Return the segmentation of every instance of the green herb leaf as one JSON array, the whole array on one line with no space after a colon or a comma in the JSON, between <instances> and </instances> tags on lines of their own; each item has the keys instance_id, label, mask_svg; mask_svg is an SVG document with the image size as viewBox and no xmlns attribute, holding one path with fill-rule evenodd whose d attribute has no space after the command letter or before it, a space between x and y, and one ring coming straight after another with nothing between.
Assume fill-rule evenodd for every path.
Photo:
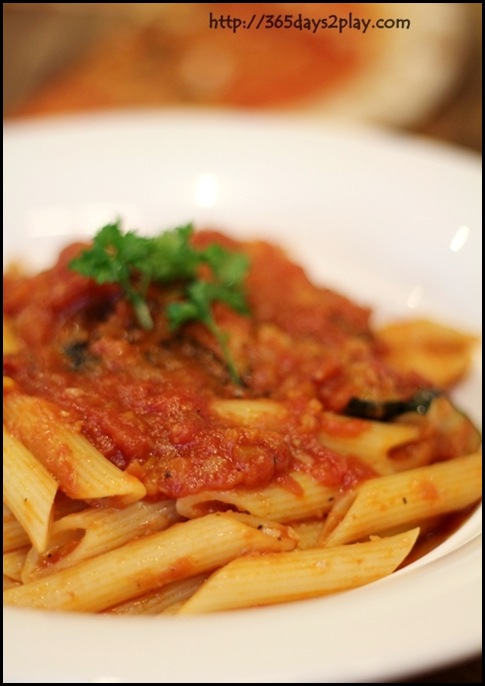
<instances>
[{"instance_id":1,"label":"green herb leaf","mask_svg":"<svg viewBox=\"0 0 485 686\"><path fill-rule=\"evenodd\" d=\"M222 302L241 314L248 314L248 308L243 287L249 264L247 257L243 254L232 252L217 244L212 244L201 250L196 249L190 242L194 229L191 223L165 232L151 238L138 236L134 231L122 233L119 220L102 228L93 238L92 246L70 262L69 268L100 283L117 283L133 307L140 326L145 329L151 329L154 323L145 297L151 283L169 283L178 284L180 292L177 298L167 306L166 311L170 327L174 332L189 321L200 321L212 332L221 347L232 378L236 382L240 382L228 345L226 334L219 328L213 317L212 306L215 301ZM199 274L201 265L208 266L211 274L210 280L201 280Z\"/></svg>"}]
</instances>

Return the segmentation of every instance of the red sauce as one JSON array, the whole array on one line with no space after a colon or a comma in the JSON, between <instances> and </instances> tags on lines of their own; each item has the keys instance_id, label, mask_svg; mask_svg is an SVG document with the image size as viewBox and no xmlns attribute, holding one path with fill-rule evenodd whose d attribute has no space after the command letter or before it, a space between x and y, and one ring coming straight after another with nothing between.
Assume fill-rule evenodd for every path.
<instances>
[{"instance_id":1,"label":"red sauce","mask_svg":"<svg viewBox=\"0 0 485 686\"><path fill-rule=\"evenodd\" d=\"M344 437L356 437L368 430L368 424L364 421L359 419L344 417L326 412L322 419L322 427L324 432L330 435Z\"/></svg>"},{"instance_id":2,"label":"red sauce","mask_svg":"<svg viewBox=\"0 0 485 686\"><path fill-rule=\"evenodd\" d=\"M200 245L214 241L246 251L252 261L246 287L252 315L239 315L219 304L214 311L218 324L225 330L242 379L241 386L231 381L224 358L213 336L201 325L188 325L175 336L169 332L163 310L171 293L153 288L148 296L156 327L149 333L138 328L131 309L115 286L100 286L68 269L67 264L80 248L78 244L67 248L53 267L33 277L4 275L4 309L21 343L19 352L4 356L4 374L14 379L18 389L50 400L66 412L66 421L80 425L85 436L112 462L142 479L151 498L175 498L208 489L259 488L277 480L284 484L290 471L302 467L298 457L305 456L308 470L324 483L345 489L372 475L372 471L354 457L338 455L320 444L318 434L322 430L349 435L359 434L361 424L355 419L332 423L323 411L339 413L352 396L373 398L405 396L419 387L418 379L401 376L384 366L369 325L370 310L326 288L317 287L281 250L262 242L240 243L214 232L202 232L194 238ZM287 420L274 427L259 425L243 426L212 411L211 403L218 398L235 399L272 398L285 406Z\"/></svg>"}]
</instances>

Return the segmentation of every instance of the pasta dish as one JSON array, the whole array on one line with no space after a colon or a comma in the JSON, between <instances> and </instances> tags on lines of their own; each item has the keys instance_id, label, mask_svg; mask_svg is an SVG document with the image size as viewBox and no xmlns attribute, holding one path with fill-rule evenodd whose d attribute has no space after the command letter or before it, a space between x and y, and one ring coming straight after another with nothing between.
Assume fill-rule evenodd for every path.
<instances>
[{"instance_id":1,"label":"pasta dish","mask_svg":"<svg viewBox=\"0 0 485 686\"><path fill-rule=\"evenodd\" d=\"M262 240L238 240L216 229L195 230L190 224L150 238L122 230L119 222L103 227L91 242L66 245L54 265L35 275L14 264L4 273L4 604L57 610L122 614L196 614L301 600L355 588L387 576L436 545L466 518L481 499L481 436L479 430L453 402L449 392L467 376L476 336L424 318L374 327L371 309L332 289L314 283L282 248Z\"/></svg>"}]
</instances>

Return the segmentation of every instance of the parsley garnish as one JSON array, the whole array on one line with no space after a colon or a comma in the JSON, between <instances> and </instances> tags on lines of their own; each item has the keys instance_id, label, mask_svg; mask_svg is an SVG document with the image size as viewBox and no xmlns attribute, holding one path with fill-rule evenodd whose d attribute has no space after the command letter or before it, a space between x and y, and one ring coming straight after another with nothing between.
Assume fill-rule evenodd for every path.
<instances>
[{"instance_id":1,"label":"parsley garnish","mask_svg":"<svg viewBox=\"0 0 485 686\"><path fill-rule=\"evenodd\" d=\"M103 227L94 237L92 245L69 263L69 268L100 283L118 283L133 307L139 325L145 330L153 329L153 320L146 298L150 283L171 283L179 286L179 296L165 308L170 330L175 331L188 321L201 321L217 340L221 348L233 381L241 382L227 344L227 336L215 322L212 312L212 303L218 301L223 302L238 312L246 315L248 308L243 289L243 283L248 267L248 260L245 255L230 251L217 244L210 245L203 249L197 249L189 242L194 230L191 223L162 233L154 237L142 237L132 230L123 234L119 221ZM199 268L204 264L210 269L210 280L201 280Z\"/></svg>"}]
</instances>

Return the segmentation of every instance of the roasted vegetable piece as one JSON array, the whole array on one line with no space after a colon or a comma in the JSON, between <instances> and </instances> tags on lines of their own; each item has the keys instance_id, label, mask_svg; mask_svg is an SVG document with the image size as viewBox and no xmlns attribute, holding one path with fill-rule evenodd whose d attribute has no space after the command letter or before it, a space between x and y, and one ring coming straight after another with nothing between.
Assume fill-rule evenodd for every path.
<instances>
[{"instance_id":1,"label":"roasted vegetable piece","mask_svg":"<svg viewBox=\"0 0 485 686\"><path fill-rule=\"evenodd\" d=\"M391 420L397 416L409 412L414 412L423 415L427 413L434 399L440 395L442 391L431 389L423 389L418 391L410 398L406 400L391 400L381 401L369 400L358 398L352 398L347 405L343 412L346 415L355 417L385 421Z\"/></svg>"}]
</instances>

